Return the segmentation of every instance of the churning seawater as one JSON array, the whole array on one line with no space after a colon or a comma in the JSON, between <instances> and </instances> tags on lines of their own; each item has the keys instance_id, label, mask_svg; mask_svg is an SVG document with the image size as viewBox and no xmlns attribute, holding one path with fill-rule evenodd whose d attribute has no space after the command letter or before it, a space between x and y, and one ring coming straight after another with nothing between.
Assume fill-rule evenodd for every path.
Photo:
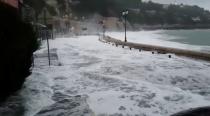
<instances>
[{"instance_id":1,"label":"churning seawater","mask_svg":"<svg viewBox=\"0 0 210 116\"><path fill-rule=\"evenodd\" d=\"M198 30L166 30L159 33L161 34L170 36L174 36L178 38L173 39L170 39L170 41L172 41L186 44L195 45L206 46L210 46L210 30L200 30L196 29Z\"/></svg>"},{"instance_id":2,"label":"churning seawater","mask_svg":"<svg viewBox=\"0 0 210 116\"><path fill-rule=\"evenodd\" d=\"M127 34L128 41L133 42L148 44L164 46L169 47L186 49L193 50L201 51L206 52L210 52L210 29L196 29L192 30L163 30L147 31L129 32ZM124 32L111 32L107 34L109 35L118 39L124 40Z\"/></svg>"}]
</instances>

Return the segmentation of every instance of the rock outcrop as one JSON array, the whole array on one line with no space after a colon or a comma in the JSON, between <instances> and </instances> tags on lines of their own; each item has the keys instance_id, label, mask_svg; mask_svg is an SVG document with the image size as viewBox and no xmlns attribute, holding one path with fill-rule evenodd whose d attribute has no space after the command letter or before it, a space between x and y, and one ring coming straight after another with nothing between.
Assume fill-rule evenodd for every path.
<instances>
[{"instance_id":1,"label":"rock outcrop","mask_svg":"<svg viewBox=\"0 0 210 116\"><path fill-rule=\"evenodd\" d=\"M201 108L196 108L184 111L180 112L176 114L170 116L210 116L210 107L199 107Z\"/></svg>"}]
</instances>

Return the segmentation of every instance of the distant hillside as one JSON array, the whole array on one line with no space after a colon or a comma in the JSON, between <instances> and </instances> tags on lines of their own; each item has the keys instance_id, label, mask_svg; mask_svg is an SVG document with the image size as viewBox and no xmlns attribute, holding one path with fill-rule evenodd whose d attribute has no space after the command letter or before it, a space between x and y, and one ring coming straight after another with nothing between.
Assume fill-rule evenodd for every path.
<instances>
[{"instance_id":1,"label":"distant hillside","mask_svg":"<svg viewBox=\"0 0 210 116\"><path fill-rule=\"evenodd\" d=\"M139 8L139 6L141 2L140 0L78 0L76 1L80 1L80 3L76 5L71 5L72 10L77 13L85 15L93 13L98 13L104 16L116 16L114 17L120 16L121 12L126 9L131 8Z\"/></svg>"},{"instance_id":2,"label":"distant hillside","mask_svg":"<svg viewBox=\"0 0 210 116\"><path fill-rule=\"evenodd\" d=\"M131 23L146 24L210 24L210 12L204 9L197 6L192 6L180 4L181 5L175 5L171 4L171 5L155 3L151 2L143 2L140 0L80 0L80 3L76 5L72 5L71 7L73 11L74 12L75 12L79 15L88 15L92 13L98 13L104 16L111 16L120 17L123 10L128 9L130 13L129 14L128 19Z\"/></svg>"},{"instance_id":3,"label":"distant hillside","mask_svg":"<svg viewBox=\"0 0 210 116\"><path fill-rule=\"evenodd\" d=\"M131 24L142 24L155 25L162 24L160 25L166 24L195 25L199 25L199 24L203 25L210 24L210 12L204 9L197 6L192 6L180 4L178 5L170 4L162 4L151 2L143 2L140 0L24 0L25 2L35 8L38 14L45 6L50 11L51 15L55 15L61 17L65 16L66 15L72 15L73 17L77 17L90 16L96 13L101 15L105 17L116 17L121 18L121 13L124 9L129 11L128 19Z\"/></svg>"}]
</instances>

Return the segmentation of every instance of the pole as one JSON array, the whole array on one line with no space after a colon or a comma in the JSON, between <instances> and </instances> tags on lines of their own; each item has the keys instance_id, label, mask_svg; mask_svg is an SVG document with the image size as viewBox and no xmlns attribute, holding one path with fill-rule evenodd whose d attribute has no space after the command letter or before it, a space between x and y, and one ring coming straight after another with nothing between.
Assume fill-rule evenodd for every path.
<instances>
[{"instance_id":1,"label":"pole","mask_svg":"<svg viewBox=\"0 0 210 116\"><path fill-rule=\"evenodd\" d=\"M48 55L49 67L51 65L50 58L50 54L49 45L49 41L47 33L46 33L47 37L46 35L47 39L47 45L48 51ZM45 31L47 32L47 30Z\"/></svg>"},{"instance_id":2,"label":"pole","mask_svg":"<svg viewBox=\"0 0 210 116\"><path fill-rule=\"evenodd\" d=\"M103 38L105 38L105 33L106 29L105 28L105 24L103 24Z\"/></svg>"},{"instance_id":3,"label":"pole","mask_svg":"<svg viewBox=\"0 0 210 116\"><path fill-rule=\"evenodd\" d=\"M47 31L47 27L46 26L45 28L45 36L47 40L47 45L48 53L48 57L49 67L51 64L50 60L50 56L49 43L49 39L47 33L48 35ZM46 19L46 9L44 9L44 21L45 27L46 25L47 24Z\"/></svg>"},{"instance_id":4,"label":"pole","mask_svg":"<svg viewBox=\"0 0 210 116\"><path fill-rule=\"evenodd\" d=\"M127 32L126 22L127 18L125 14L124 18L125 16L125 42L127 42L127 35L126 30Z\"/></svg>"}]
</instances>

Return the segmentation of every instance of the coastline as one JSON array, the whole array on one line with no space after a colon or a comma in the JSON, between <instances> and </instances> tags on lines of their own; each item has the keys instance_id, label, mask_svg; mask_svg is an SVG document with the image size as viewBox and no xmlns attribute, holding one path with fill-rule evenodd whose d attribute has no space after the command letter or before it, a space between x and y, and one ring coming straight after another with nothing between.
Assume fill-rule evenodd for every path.
<instances>
[{"instance_id":1,"label":"coastline","mask_svg":"<svg viewBox=\"0 0 210 116\"><path fill-rule=\"evenodd\" d=\"M139 49L139 51L143 50L148 51L157 51L157 53L164 54L171 53L179 56L183 56L196 59L204 60L209 62L210 60L210 54L208 53L201 52L195 51L190 50L182 49L167 47L152 45L143 44L130 42L126 42L107 36L106 36L102 38L99 38L99 41L106 43L111 43L117 46L121 45L123 49L126 46L130 48L130 49L134 48L135 49Z\"/></svg>"},{"instance_id":2,"label":"coastline","mask_svg":"<svg viewBox=\"0 0 210 116\"><path fill-rule=\"evenodd\" d=\"M143 25L145 24L141 25L139 24L135 24L131 27L133 27L133 29L137 31L138 30L161 30L159 29L166 30L184 30L199 29L210 29L210 24L204 25L206 24L201 24L189 25L185 25L177 24L167 25L169 24L163 25L160 24L156 25Z\"/></svg>"}]
</instances>

